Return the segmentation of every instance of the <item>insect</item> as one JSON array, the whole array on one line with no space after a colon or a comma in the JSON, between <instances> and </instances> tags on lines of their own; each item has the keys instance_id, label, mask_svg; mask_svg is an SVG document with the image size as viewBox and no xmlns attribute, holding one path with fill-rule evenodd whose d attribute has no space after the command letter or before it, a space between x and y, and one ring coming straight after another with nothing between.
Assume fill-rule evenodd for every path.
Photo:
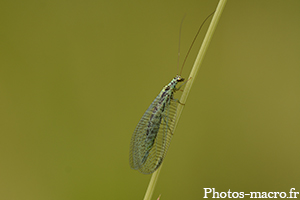
<instances>
[{"instance_id":1,"label":"insect","mask_svg":"<svg viewBox=\"0 0 300 200\"><path fill-rule=\"evenodd\" d=\"M159 167L163 160L167 151L171 139L173 134L173 130L175 123L174 121L176 113L176 108L177 106L176 101L173 97L174 92L178 90L176 87L177 83L185 80L181 76L177 75L170 83L166 85L154 100L142 117L139 122L132 136L130 148L130 164L131 168L138 170L145 174L151 174Z\"/></svg>"},{"instance_id":2,"label":"insect","mask_svg":"<svg viewBox=\"0 0 300 200\"><path fill-rule=\"evenodd\" d=\"M174 93L179 90L182 85L177 88L177 83L185 81L180 75L176 75L171 81L171 82L164 87L151 104L143 115L135 129L131 139L130 150L130 154L129 159L131 168L139 171L144 174L150 174L157 170L165 157L173 135L173 130L174 130L177 107L180 100L174 99ZM183 68L185 61L199 33L201 28L205 22L213 13L206 18L200 27L190 47L183 63L182 68Z\"/></svg>"}]
</instances>

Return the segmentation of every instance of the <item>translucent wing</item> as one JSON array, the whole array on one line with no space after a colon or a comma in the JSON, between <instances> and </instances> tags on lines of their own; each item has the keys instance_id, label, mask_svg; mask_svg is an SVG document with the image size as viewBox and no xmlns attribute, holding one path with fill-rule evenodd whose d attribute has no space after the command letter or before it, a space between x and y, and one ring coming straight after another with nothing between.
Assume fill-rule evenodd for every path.
<instances>
[{"instance_id":1,"label":"translucent wing","mask_svg":"<svg viewBox=\"0 0 300 200\"><path fill-rule=\"evenodd\" d=\"M162 99L161 95L163 91L157 96L149 107L144 114L138 124L134 132L131 140L130 151L130 164L131 168L138 170L142 173L146 174L150 174L154 172L161 164L165 156L169 146L173 133L177 105L175 100L173 98L173 91L169 90L166 96L165 95Z\"/></svg>"}]
</instances>

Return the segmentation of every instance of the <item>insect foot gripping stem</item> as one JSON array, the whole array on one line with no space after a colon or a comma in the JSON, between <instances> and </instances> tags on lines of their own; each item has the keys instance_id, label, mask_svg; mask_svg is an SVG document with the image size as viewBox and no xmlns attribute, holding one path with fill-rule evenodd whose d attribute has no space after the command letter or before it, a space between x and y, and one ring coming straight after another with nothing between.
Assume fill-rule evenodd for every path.
<instances>
[{"instance_id":1,"label":"insect foot gripping stem","mask_svg":"<svg viewBox=\"0 0 300 200\"><path fill-rule=\"evenodd\" d=\"M179 99L173 99L171 100L182 105L186 105L185 104L180 102Z\"/></svg>"},{"instance_id":2,"label":"insect foot gripping stem","mask_svg":"<svg viewBox=\"0 0 300 200\"><path fill-rule=\"evenodd\" d=\"M184 106L185 104L180 102L177 98L177 102L182 105Z\"/></svg>"}]
</instances>

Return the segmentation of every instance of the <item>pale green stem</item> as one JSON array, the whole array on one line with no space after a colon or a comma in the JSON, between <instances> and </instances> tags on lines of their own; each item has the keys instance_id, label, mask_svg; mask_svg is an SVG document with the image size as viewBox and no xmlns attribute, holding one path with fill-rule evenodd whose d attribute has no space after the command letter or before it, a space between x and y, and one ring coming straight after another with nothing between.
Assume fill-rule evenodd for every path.
<instances>
[{"instance_id":1,"label":"pale green stem","mask_svg":"<svg viewBox=\"0 0 300 200\"><path fill-rule=\"evenodd\" d=\"M186 101L191 88L193 84L198 71L203 60L208 47L221 15L224 8L227 0L220 0L216 10L209 27L198 54L189 77L189 78L185 87L182 95L180 101L184 105ZM152 196L155 187L162 165L161 165L158 170L153 173L149 184L145 195L144 200L150 200ZM183 107L180 103L177 109L176 119L174 129L175 130L184 106Z\"/></svg>"}]
</instances>

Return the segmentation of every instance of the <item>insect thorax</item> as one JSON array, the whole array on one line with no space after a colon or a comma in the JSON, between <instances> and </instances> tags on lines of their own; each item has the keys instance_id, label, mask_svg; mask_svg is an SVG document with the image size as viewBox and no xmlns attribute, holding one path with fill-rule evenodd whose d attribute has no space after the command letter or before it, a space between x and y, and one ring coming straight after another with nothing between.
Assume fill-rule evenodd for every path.
<instances>
[{"instance_id":1,"label":"insect thorax","mask_svg":"<svg viewBox=\"0 0 300 200\"><path fill-rule=\"evenodd\" d=\"M170 83L164 87L164 89L165 91L170 89L174 91L175 89L176 91L176 86L178 82L180 82L184 81L184 77L183 79L180 75L176 75L178 76L174 77Z\"/></svg>"}]
</instances>

